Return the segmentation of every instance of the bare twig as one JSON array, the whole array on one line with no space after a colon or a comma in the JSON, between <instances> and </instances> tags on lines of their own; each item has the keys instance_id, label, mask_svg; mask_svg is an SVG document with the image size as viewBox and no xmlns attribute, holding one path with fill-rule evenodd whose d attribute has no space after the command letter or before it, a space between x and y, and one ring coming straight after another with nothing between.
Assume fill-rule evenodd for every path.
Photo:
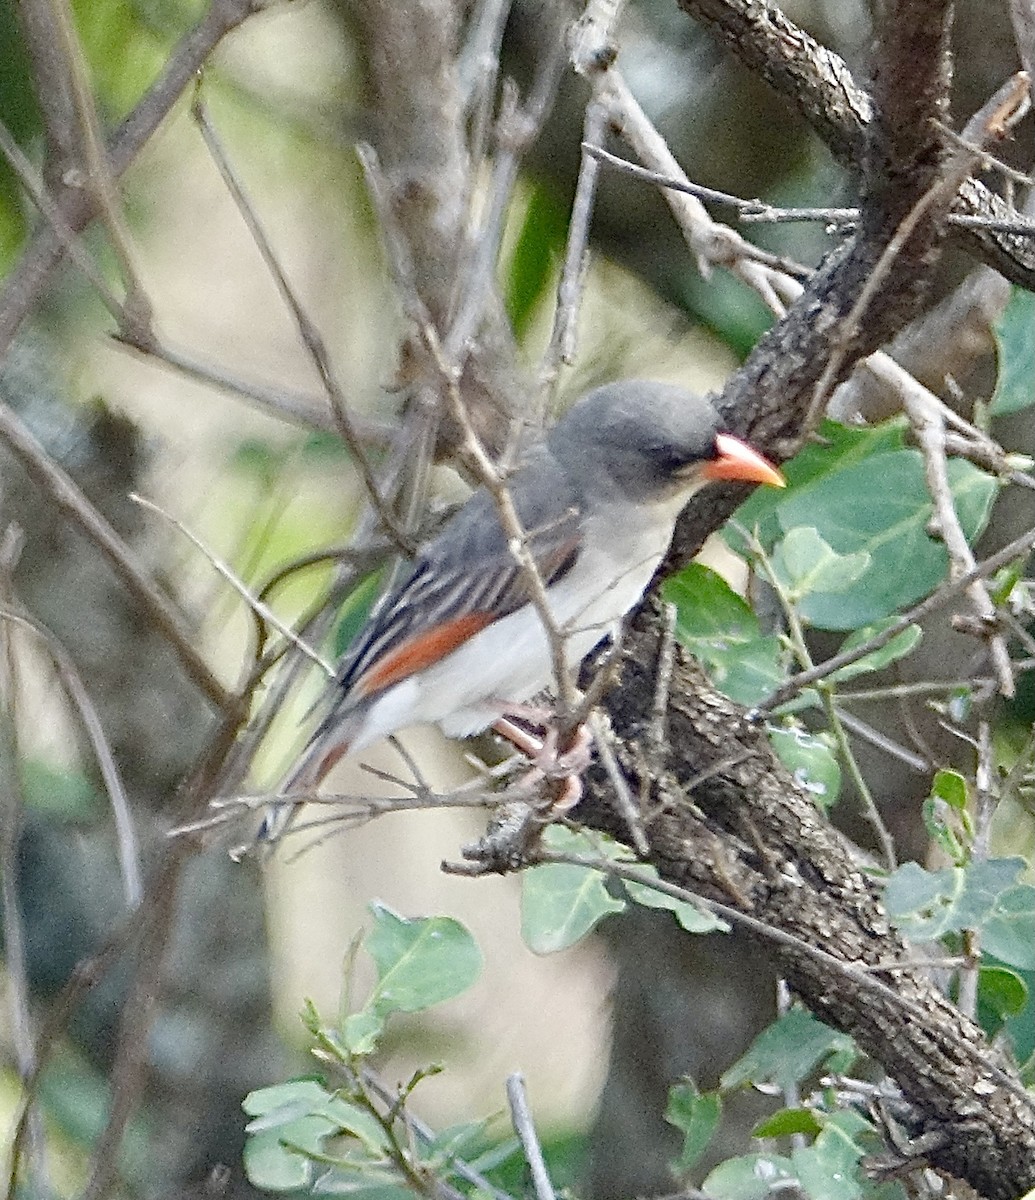
<instances>
[{"instance_id":1,"label":"bare twig","mask_svg":"<svg viewBox=\"0 0 1035 1200\"><path fill-rule=\"evenodd\" d=\"M494 1186L492 1182L462 1159L452 1157L450 1161L450 1168L461 1178L475 1186L479 1192L493 1200L515 1200L511 1195ZM438 1135L434 1129L412 1112L408 1105L404 1105L398 1112L399 1119L422 1141L427 1144L437 1141ZM373 1072L365 1069L362 1072L362 1083L382 1102L390 1105L395 1103L396 1097Z\"/></svg>"},{"instance_id":2,"label":"bare twig","mask_svg":"<svg viewBox=\"0 0 1035 1200\"><path fill-rule=\"evenodd\" d=\"M150 137L208 56L223 37L264 4L262 0L211 0L210 6L200 21L180 42L169 59L163 73L114 134L109 143L109 162L112 173L119 177ZM22 322L39 303L65 249L63 242L50 228L39 231L5 280L0 295L0 355L6 352ZM80 191L71 191L61 199L61 210L69 228L78 232L86 226L94 215L89 196Z\"/></svg>"},{"instance_id":3,"label":"bare twig","mask_svg":"<svg viewBox=\"0 0 1035 1200\"><path fill-rule=\"evenodd\" d=\"M839 719L846 729L857 737L901 762L915 771L926 776L930 773L930 763L928 759L911 751L862 720L843 710L841 706L842 694L838 693L836 700ZM849 699L858 698L850 695Z\"/></svg>"},{"instance_id":4,"label":"bare twig","mask_svg":"<svg viewBox=\"0 0 1035 1200\"><path fill-rule=\"evenodd\" d=\"M301 427L329 433L337 433L337 425L321 396L272 387L238 377L221 366L196 359L179 348L156 339L146 346L128 342L116 334L113 339L116 344L131 352L165 365L185 376L246 400L263 412ZM392 429L388 423L362 414L351 414L351 422L355 431L365 444L383 446L390 440Z\"/></svg>"},{"instance_id":5,"label":"bare twig","mask_svg":"<svg viewBox=\"0 0 1035 1200\"><path fill-rule=\"evenodd\" d=\"M981 148L987 140L1003 138L1027 108L1027 77L1020 73L1005 83L968 122L964 131L965 147L957 150L933 183L912 206L898 224L844 320L840 343L834 345L825 368L816 385L806 427L811 429L826 403L830 389L840 374L860 324L897 260L923 222L941 208L946 208L963 183L972 173L980 158Z\"/></svg>"},{"instance_id":6,"label":"bare twig","mask_svg":"<svg viewBox=\"0 0 1035 1200\"><path fill-rule=\"evenodd\" d=\"M412 554L414 549L411 538L401 527L376 478L361 438L353 423L346 399L340 388L324 341L295 293L219 140L197 87L191 110L209 152L264 262L296 324L300 339L320 377L331 405L336 428L359 467L367 494L385 529L404 553Z\"/></svg>"},{"instance_id":7,"label":"bare twig","mask_svg":"<svg viewBox=\"0 0 1035 1200\"><path fill-rule=\"evenodd\" d=\"M120 268L126 292L121 325L145 344L150 338L152 309L134 266L129 231L123 218L106 151L103 145L86 66L68 0L46 0L54 43L58 47L77 120L77 158L85 177L84 182L101 217Z\"/></svg>"},{"instance_id":8,"label":"bare twig","mask_svg":"<svg viewBox=\"0 0 1035 1200\"><path fill-rule=\"evenodd\" d=\"M326 676L332 680L335 676L335 668L289 626L282 621L270 607L250 591L244 581L198 537L180 521L152 501L136 493L131 493L129 498L142 507L161 517L173 526L197 548L213 568L247 604L252 613L269 625L311 661L320 667Z\"/></svg>"},{"instance_id":9,"label":"bare twig","mask_svg":"<svg viewBox=\"0 0 1035 1200\"><path fill-rule=\"evenodd\" d=\"M685 191L665 188L664 195L676 221L697 261L698 269L706 279L714 267L724 267L757 292L770 310L782 317L786 305L800 296L802 268L754 246L727 226L714 222L699 199ZM574 68L588 78L593 88L594 99L641 160L666 178L689 182L667 145L632 94L607 51L607 44L585 36L576 42Z\"/></svg>"},{"instance_id":10,"label":"bare twig","mask_svg":"<svg viewBox=\"0 0 1035 1200\"><path fill-rule=\"evenodd\" d=\"M0 797L0 906L8 980L7 1008L18 1076L26 1095L38 1063L37 1045L32 1018L24 922L19 893L21 873L21 839L23 834L25 805L20 768L17 660L10 629L5 627L0 642L0 744L7 782ZM43 1124L39 1110L29 1101L26 1108L27 1176L22 1183L31 1197L44 1197L49 1193L50 1181ZM0 597L5 600L13 595L12 575L23 543L20 529L9 526L0 545ZM19 1175L16 1156L11 1163L12 1181Z\"/></svg>"},{"instance_id":11,"label":"bare twig","mask_svg":"<svg viewBox=\"0 0 1035 1200\"><path fill-rule=\"evenodd\" d=\"M611 731L598 710L589 715L588 721L600 760L613 787L617 812L627 828L634 848L639 856L645 859L649 853L649 846L643 827L643 817L620 767L611 744Z\"/></svg>"},{"instance_id":12,"label":"bare twig","mask_svg":"<svg viewBox=\"0 0 1035 1200\"><path fill-rule=\"evenodd\" d=\"M118 857L126 902L130 909L138 907L144 897L139 844L121 776L100 717L71 657L50 630L26 613L5 605L0 607L0 619L30 631L42 643L53 662L65 691L76 710L88 737L110 801L116 832Z\"/></svg>"},{"instance_id":13,"label":"bare twig","mask_svg":"<svg viewBox=\"0 0 1035 1200\"><path fill-rule=\"evenodd\" d=\"M123 306L111 290L98 267L62 215L59 207L48 192L43 182L5 124L0 121L0 149L22 184L32 202L41 213L60 243L93 286L105 307L119 326L123 320Z\"/></svg>"},{"instance_id":14,"label":"bare twig","mask_svg":"<svg viewBox=\"0 0 1035 1200\"><path fill-rule=\"evenodd\" d=\"M1030 80L1035 80L1035 4L1030 0L1010 0L1009 8L1013 26L1015 40L1022 65Z\"/></svg>"},{"instance_id":15,"label":"bare twig","mask_svg":"<svg viewBox=\"0 0 1035 1200\"><path fill-rule=\"evenodd\" d=\"M925 475L934 508L938 536L943 542L949 557L950 579L973 569L976 561L968 543L957 514L948 477L944 426L937 398L886 355L873 355L865 361L867 368L884 382L896 388L908 415L924 459ZM1011 698L1016 692L1010 659L1005 640L996 629L996 609L983 580L977 579L967 586L966 593L978 617L988 632L987 643L1001 694Z\"/></svg>"},{"instance_id":16,"label":"bare twig","mask_svg":"<svg viewBox=\"0 0 1035 1200\"><path fill-rule=\"evenodd\" d=\"M513 1127L519 1138L530 1173L533 1187L537 1200L556 1200L556 1194L553 1188L528 1104L524 1078L520 1073L513 1073L507 1077L506 1089Z\"/></svg>"},{"instance_id":17,"label":"bare twig","mask_svg":"<svg viewBox=\"0 0 1035 1200\"><path fill-rule=\"evenodd\" d=\"M447 381L447 394L452 415L463 434L465 451L476 472L480 482L493 497L503 530L510 544L511 550L524 575L530 600L538 615L549 643L553 671L562 713L561 726L565 725L575 710L578 700L565 648L565 640L555 621L543 578L528 544L528 533L523 526L506 482L484 449L469 418L454 378L450 377L450 365L439 355L434 330L426 326L422 331L432 352L438 359L443 376ZM566 749L562 735L560 749Z\"/></svg>"},{"instance_id":18,"label":"bare twig","mask_svg":"<svg viewBox=\"0 0 1035 1200\"><path fill-rule=\"evenodd\" d=\"M0 405L0 439L23 465L29 475L60 511L94 544L175 651L189 677L215 707L225 712L233 711L237 702L213 674L196 648L196 634L188 628L181 614L144 572L130 549L70 477L57 465L15 413L8 406Z\"/></svg>"},{"instance_id":19,"label":"bare twig","mask_svg":"<svg viewBox=\"0 0 1035 1200\"><path fill-rule=\"evenodd\" d=\"M599 104L591 100L585 111L581 162L578 181L569 219L565 253L558 285L553 330L540 370L540 400L536 416L542 418L548 400L552 400L562 363L570 365L574 359L578 318L587 267L589 231L599 169L596 157L592 152L605 134L605 113Z\"/></svg>"},{"instance_id":20,"label":"bare twig","mask_svg":"<svg viewBox=\"0 0 1035 1200\"><path fill-rule=\"evenodd\" d=\"M758 708L760 712L770 713L803 689L882 647L903 631L946 605L974 580L987 578L1017 558L1031 551L1035 543L1035 529L1030 529L957 579L950 580L883 630L852 650L840 653L808 670L801 672L779 688Z\"/></svg>"}]
</instances>

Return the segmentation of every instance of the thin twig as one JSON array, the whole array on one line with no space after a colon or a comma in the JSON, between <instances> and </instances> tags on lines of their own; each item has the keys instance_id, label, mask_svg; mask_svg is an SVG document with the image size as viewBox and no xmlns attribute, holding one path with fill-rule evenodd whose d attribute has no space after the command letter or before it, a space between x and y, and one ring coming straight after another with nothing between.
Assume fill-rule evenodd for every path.
<instances>
[{"instance_id":1,"label":"thin twig","mask_svg":"<svg viewBox=\"0 0 1035 1200\"><path fill-rule=\"evenodd\" d=\"M63 215L59 206L48 192L45 184L4 123L0 120L0 149L31 200L49 226L61 245L94 288L106 309L120 328L124 322L124 307L109 286L101 271Z\"/></svg>"},{"instance_id":2,"label":"thin twig","mask_svg":"<svg viewBox=\"0 0 1035 1200\"><path fill-rule=\"evenodd\" d=\"M493 498L503 531L508 540L511 551L522 572L529 591L529 598L539 617L549 644L552 668L562 712L561 725L565 724L574 713L578 700L567 657L564 636L557 626L542 575L528 544L528 533L524 528L507 485L482 445L470 420L455 380L449 374L449 366L438 354L433 328L425 327L424 334L429 347L439 360L443 376L446 380L451 413L463 433L465 451L477 474L479 481Z\"/></svg>"},{"instance_id":3,"label":"thin twig","mask_svg":"<svg viewBox=\"0 0 1035 1200\"><path fill-rule=\"evenodd\" d=\"M929 775L931 770L930 760L911 751L862 720L843 710L841 706L842 695L839 691L836 697L837 710L839 719L846 729L857 737L901 762L920 774Z\"/></svg>"},{"instance_id":4,"label":"thin twig","mask_svg":"<svg viewBox=\"0 0 1035 1200\"><path fill-rule=\"evenodd\" d=\"M0 404L0 439L23 465L29 475L61 513L93 543L174 650L188 676L214 706L226 714L235 709L238 701L216 678L196 648L197 634L187 626L181 613L146 575L129 547L66 472L58 466L16 414L8 406Z\"/></svg>"},{"instance_id":5,"label":"thin twig","mask_svg":"<svg viewBox=\"0 0 1035 1200\"><path fill-rule=\"evenodd\" d=\"M306 657L321 668L329 679L335 678L335 668L289 626L279 618L275 612L257 596L252 593L243 580L196 535L180 521L158 505L133 491L128 497L145 509L161 517L175 528L195 546L218 574L224 579L245 602L253 613L271 626Z\"/></svg>"},{"instance_id":6,"label":"thin twig","mask_svg":"<svg viewBox=\"0 0 1035 1200\"><path fill-rule=\"evenodd\" d=\"M89 740L111 805L116 832L117 850L126 904L132 910L139 906L143 898L143 886L139 843L122 779L99 714L71 657L52 632L29 614L5 605L0 605L0 619L30 631L42 643L53 662L65 692L75 708Z\"/></svg>"},{"instance_id":7,"label":"thin twig","mask_svg":"<svg viewBox=\"0 0 1035 1200\"><path fill-rule=\"evenodd\" d=\"M675 662L677 611L675 604L667 602L662 605L661 618L661 635L655 671L655 684L650 723L647 736L649 751L656 765L661 763L668 738L668 708L671 685Z\"/></svg>"},{"instance_id":8,"label":"thin twig","mask_svg":"<svg viewBox=\"0 0 1035 1200\"><path fill-rule=\"evenodd\" d=\"M816 688L831 732L838 748L839 756L853 783L862 809L862 814L873 830L879 844L886 868L890 871L896 868L897 858L893 839L882 817L868 782L860 767L846 730L844 722L835 702L835 692L830 679L818 683ZM799 614L763 547L754 535L747 534L748 544L779 602L786 619L790 643L795 654L805 671L812 669L813 665Z\"/></svg>"},{"instance_id":9,"label":"thin twig","mask_svg":"<svg viewBox=\"0 0 1035 1200\"><path fill-rule=\"evenodd\" d=\"M492 1182L462 1159L450 1157L450 1169L467 1182L472 1184L478 1191L494 1200L514 1200L514 1197L494 1186ZM438 1136L433 1128L412 1112L408 1106L403 1106L398 1113L399 1118L425 1145L437 1141ZM364 1068L361 1073L363 1083L382 1103L393 1104L395 1098L378 1076L368 1069Z\"/></svg>"},{"instance_id":10,"label":"thin twig","mask_svg":"<svg viewBox=\"0 0 1035 1200\"><path fill-rule=\"evenodd\" d=\"M385 529L404 553L413 554L414 548L411 538L401 527L375 476L362 440L353 423L347 402L338 383L326 346L319 332L298 298L282 267L213 127L198 86L195 90L191 111L211 157L257 248L296 324L300 339L324 385L338 431L360 469L366 491Z\"/></svg>"},{"instance_id":11,"label":"thin twig","mask_svg":"<svg viewBox=\"0 0 1035 1200\"><path fill-rule=\"evenodd\" d=\"M728 227L713 221L701 202L694 196L666 187L664 197L697 262L699 271L706 279L714 267L724 267L758 293L768 308L778 316L784 316L786 304L798 299L802 289L800 279L808 276L803 268L781 257L759 249ZM605 111L609 120L642 161L667 177L689 182L665 141L646 115L611 60L587 46L583 57L574 63L575 68L590 79L595 99Z\"/></svg>"},{"instance_id":12,"label":"thin twig","mask_svg":"<svg viewBox=\"0 0 1035 1200\"><path fill-rule=\"evenodd\" d=\"M132 335L145 343L150 340L152 309L134 265L130 234L123 217L106 150L103 145L86 65L68 0L47 0L55 42L64 60L63 65L78 123L78 146L80 166L85 173L85 180L106 230L121 273L126 292L121 325L132 331Z\"/></svg>"},{"instance_id":13,"label":"thin twig","mask_svg":"<svg viewBox=\"0 0 1035 1200\"><path fill-rule=\"evenodd\" d=\"M975 566L975 560L957 515L947 469L944 423L939 414L939 407L934 395L887 355L874 355L865 361L867 368L882 382L894 388L900 397L923 455L927 487L933 503L938 536L945 546L949 559L950 577L966 573ZM983 580L974 580L965 591L980 621L988 631L987 643L1001 695L1012 697L1016 691L1009 654L1003 637L996 629L996 609Z\"/></svg>"},{"instance_id":14,"label":"thin twig","mask_svg":"<svg viewBox=\"0 0 1035 1200\"><path fill-rule=\"evenodd\" d=\"M995 807L992 786L993 774L990 726L986 719L978 722L975 775L976 811L975 834L970 850L972 862L981 862L987 859L989 848L989 835L992 815ZM962 930L962 939L965 961L958 974L958 1007L967 1016L974 1020L977 1012L981 941L981 929L976 926Z\"/></svg>"},{"instance_id":15,"label":"thin twig","mask_svg":"<svg viewBox=\"0 0 1035 1200\"><path fill-rule=\"evenodd\" d=\"M974 170L979 158L979 147L988 139L1004 137L1025 104L1027 93L1027 79L1020 73L1007 82L968 122L963 134L968 148L957 150L933 184L919 197L894 230L843 322L840 341L832 346L828 361L815 387L805 428L812 428L824 407L833 384L837 380L864 316L911 238L932 210L945 205Z\"/></svg>"},{"instance_id":16,"label":"thin twig","mask_svg":"<svg viewBox=\"0 0 1035 1200\"><path fill-rule=\"evenodd\" d=\"M3 709L0 715L0 744L7 777L0 798L0 903L8 981L7 1009L18 1077L26 1094L39 1061L32 1017L25 931L20 897L21 855L25 805L20 766L17 660L10 629L5 628L0 639L0 699ZM40 1111L30 1102L26 1112L27 1169L23 1184L30 1197L46 1197L50 1190L46 1139ZM21 531L12 525L6 530L0 549L0 597L13 597L12 575L22 546ZM17 1159L11 1163L12 1179L17 1177Z\"/></svg>"},{"instance_id":17,"label":"thin twig","mask_svg":"<svg viewBox=\"0 0 1035 1200\"><path fill-rule=\"evenodd\" d=\"M986 578L1035 547L1035 527L1011 542L956 580L950 580L883 630L850 651L844 651L813 667L797 674L779 688L756 709L760 713L769 713L796 695L806 687L857 661L873 651L884 646L900 633L946 605L975 580Z\"/></svg>"},{"instance_id":18,"label":"thin twig","mask_svg":"<svg viewBox=\"0 0 1035 1200\"><path fill-rule=\"evenodd\" d=\"M220 366L199 360L174 346L156 339L146 346L127 341L120 335L113 335L112 341L121 348L167 366L185 376L244 399L269 415L305 428L330 433L337 433L337 426L322 397L312 394L265 386L240 377ZM388 422L354 413L350 419L357 434L366 445L383 446L391 439L391 428Z\"/></svg>"},{"instance_id":19,"label":"thin twig","mask_svg":"<svg viewBox=\"0 0 1035 1200\"><path fill-rule=\"evenodd\" d=\"M528 1104L524 1078L520 1073L515 1072L507 1077L506 1088L512 1123L519 1139L529 1168L532 1184L537 1200L556 1200L556 1194L553 1188Z\"/></svg>"},{"instance_id":20,"label":"thin twig","mask_svg":"<svg viewBox=\"0 0 1035 1200\"><path fill-rule=\"evenodd\" d=\"M564 258L558 283L553 329L540 369L540 398L534 416L540 419L544 416L548 401L552 401L562 364L570 365L575 359L577 324L588 264L589 231L599 172L598 160L590 151L603 139L606 129L605 112L601 106L591 99L585 110L582 150L578 180L569 218Z\"/></svg>"},{"instance_id":21,"label":"thin twig","mask_svg":"<svg viewBox=\"0 0 1035 1200\"><path fill-rule=\"evenodd\" d=\"M457 272L456 295L460 297L442 342L445 358L461 372L470 342L484 318L486 298L493 284L506 216L517 180L521 157L533 143L549 113L564 62L563 47L557 46L537 60L537 75L525 105L519 105L513 88L504 87L496 134L496 148L485 213L466 264Z\"/></svg>"},{"instance_id":22,"label":"thin twig","mask_svg":"<svg viewBox=\"0 0 1035 1200\"><path fill-rule=\"evenodd\" d=\"M618 814L628 830L634 848L639 856L645 859L649 856L650 848L645 834L642 814L617 761L611 742L611 732L599 711L594 711L589 715L588 720L598 755L614 790L615 804Z\"/></svg>"},{"instance_id":23,"label":"thin twig","mask_svg":"<svg viewBox=\"0 0 1035 1200\"><path fill-rule=\"evenodd\" d=\"M152 135L205 60L223 37L264 6L264 0L211 0L210 6L197 24L182 38L169 58L162 74L116 131L109 143L109 164L114 176L120 175ZM61 260L64 244L51 227L39 231L5 280L0 298L0 355L6 352L25 318L38 305L53 274ZM89 196L80 191L68 193L60 206L68 227L78 232L86 226L94 215Z\"/></svg>"}]
</instances>

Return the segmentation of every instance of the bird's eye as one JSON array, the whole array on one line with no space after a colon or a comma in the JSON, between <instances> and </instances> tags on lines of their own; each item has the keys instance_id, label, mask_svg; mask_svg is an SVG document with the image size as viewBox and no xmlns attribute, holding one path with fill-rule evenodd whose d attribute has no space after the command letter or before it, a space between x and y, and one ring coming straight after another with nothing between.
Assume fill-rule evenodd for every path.
<instances>
[{"instance_id":1,"label":"bird's eye","mask_svg":"<svg viewBox=\"0 0 1035 1200\"><path fill-rule=\"evenodd\" d=\"M695 458L687 452L685 448L676 446L672 444L666 444L653 447L651 456L658 469L669 475L674 476L685 474L695 463Z\"/></svg>"}]
</instances>

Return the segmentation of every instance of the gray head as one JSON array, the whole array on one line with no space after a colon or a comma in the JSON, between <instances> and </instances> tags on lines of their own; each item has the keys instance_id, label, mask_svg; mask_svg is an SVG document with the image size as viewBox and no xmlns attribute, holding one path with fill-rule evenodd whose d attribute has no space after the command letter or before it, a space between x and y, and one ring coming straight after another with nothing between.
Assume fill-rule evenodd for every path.
<instances>
[{"instance_id":1,"label":"gray head","mask_svg":"<svg viewBox=\"0 0 1035 1200\"><path fill-rule=\"evenodd\" d=\"M747 445L718 431L718 416L709 401L674 385L641 380L630 380L599 387L574 404L552 430L547 443L574 483L581 488L647 503L688 495L709 480L737 480L781 486L785 483L775 467Z\"/></svg>"},{"instance_id":2,"label":"gray head","mask_svg":"<svg viewBox=\"0 0 1035 1200\"><path fill-rule=\"evenodd\" d=\"M705 464L716 457L717 416L709 401L674 385L632 379L594 389L573 405L549 434L549 445L581 486L597 490L616 490L623 496L641 501L662 500L689 489Z\"/></svg>"}]
</instances>

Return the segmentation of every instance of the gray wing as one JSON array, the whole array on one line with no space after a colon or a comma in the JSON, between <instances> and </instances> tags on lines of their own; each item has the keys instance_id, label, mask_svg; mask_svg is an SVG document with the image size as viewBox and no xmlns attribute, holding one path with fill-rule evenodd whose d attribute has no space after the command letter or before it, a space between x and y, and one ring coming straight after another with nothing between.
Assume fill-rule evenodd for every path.
<instances>
[{"instance_id":1,"label":"gray wing","mask_svg":"<svg viewBox=\"0 0 1035 1200\"><path fill-rule=\"evenodd\" d=\"M418 554L409 573L379 604L340 669L337 711L373 694L441 658L480 629L518 609L528 598L528 581L511 550L492 497L484 489L477 491ZM540 573L547 586L568 573L577 555L581 525L577 499L565 474L545 449L509 479L508 488Z\"/></svg>"}]
</instances>

